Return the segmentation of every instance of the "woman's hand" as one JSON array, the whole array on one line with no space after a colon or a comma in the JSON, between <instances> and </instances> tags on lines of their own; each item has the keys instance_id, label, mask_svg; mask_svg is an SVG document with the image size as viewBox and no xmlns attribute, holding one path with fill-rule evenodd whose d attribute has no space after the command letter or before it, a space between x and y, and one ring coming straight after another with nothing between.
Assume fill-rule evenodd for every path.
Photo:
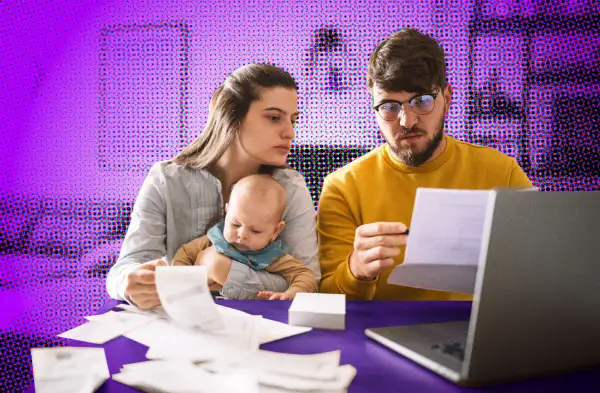
<instances>
[{"instance_id":1,"label":"woman's hand","mask_svg":"<svg viewBox=\"0 0 600 393\"><path fill-rule=\"evenodd\" d=\"M149 309L161 304L157 292L155 281L155 270L157 266L167 266L167 263L163 260L159 259L141 264L134 270L127 275L127 284L125 292L126 297L140 309Z\"/></svg>"}]
</instances>

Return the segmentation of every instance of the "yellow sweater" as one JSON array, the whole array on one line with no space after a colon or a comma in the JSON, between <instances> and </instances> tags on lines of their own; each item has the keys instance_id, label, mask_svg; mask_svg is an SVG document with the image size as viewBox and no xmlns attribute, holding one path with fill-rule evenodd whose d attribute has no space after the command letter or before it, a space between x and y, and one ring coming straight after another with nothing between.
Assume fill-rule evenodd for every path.
<instances>
[{"instance_id":1,"label":"yellow sweater","mask_svg":"<svg viewBox=\"0 0 600 393\"><path fill-rule=\"evenodd\" d=\"M348 257L352 252L356 227L373 222L401 222L410 227L417 187L465 189L491 189L497 187L533 187L530 181L514 159L494 149L459 141L450 136L446 136L446 150L436 159L416 168L405 165L392 157L387 144L381 146L325 177L319 204L317 227L319 243L319 257L322 273L320 291L330 293L345 293L349 299L358 300L471 300L472 295L427 290L386 284L392 268L383 271L374 281L363 281L355 278L349 268ZM394 259L394 266L403 262L405 246L402 246L402 254Z\"/></svg>"}]
</instances>

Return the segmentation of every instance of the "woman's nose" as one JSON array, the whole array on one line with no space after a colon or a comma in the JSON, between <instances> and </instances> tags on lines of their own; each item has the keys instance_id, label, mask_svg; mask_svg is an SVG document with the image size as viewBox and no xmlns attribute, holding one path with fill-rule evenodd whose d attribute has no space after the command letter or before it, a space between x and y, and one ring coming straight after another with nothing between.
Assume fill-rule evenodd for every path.
<instances>
[{"instance_id":1,"label":"woman's nose","mask_svg":"<svg viewBox=\"0 0 600 393\"><path fill-rule=\"evenodd\" d=\"M282 132L282 135L284 139L293 139L295 138L295 134L294 125L291 123L286 123L286 124Z\"/></svg>"}]
</instances>

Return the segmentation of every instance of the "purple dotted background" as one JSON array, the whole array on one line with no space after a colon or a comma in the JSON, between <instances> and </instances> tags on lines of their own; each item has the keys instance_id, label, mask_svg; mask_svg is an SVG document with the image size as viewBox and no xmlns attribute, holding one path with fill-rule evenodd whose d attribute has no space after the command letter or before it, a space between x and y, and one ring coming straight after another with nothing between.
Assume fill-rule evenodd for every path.
<instances>
[{"instance_id":1,"label":"purple dotted background","mask_svg":"<svg viewBox=\"0 0 600 393\"><path fill-rule=\"evenodd\" d=\"M447 53L448 77L455 90L446 132L460 139L491 146L517 158L536 186L545 191L575 190L596 191L600 189L600 3L591 0L544 2L540 0L426 1L244 1L77 1L52 0L43 2L0 2L0 105L0 305L0 391L21 392L32 383L30 347L66 345L56 335L79 324L107 300L104 284L106 272L117 256L135 198L151 164L173 156L199 133L206 119L209 97L229 72L248 62L274 62L292 73L298 81L301 113L290 163L305 175L316 204L323 176L382 143L369 100L365 77L369 55L378 42L403 26L416 27L438 39Z\"/></svg>"}]
</instances>

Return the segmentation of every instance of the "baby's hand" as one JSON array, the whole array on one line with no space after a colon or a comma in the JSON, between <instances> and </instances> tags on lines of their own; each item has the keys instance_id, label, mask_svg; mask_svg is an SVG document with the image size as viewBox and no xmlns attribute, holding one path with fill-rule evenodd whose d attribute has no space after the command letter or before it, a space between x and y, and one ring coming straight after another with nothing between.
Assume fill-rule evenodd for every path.
<instances>
[{"instance_id":1,"label":"baby's hand","mask_svg":"<svg viewBox=\"0 0 600 393\"><path fill-rule=\"evenodd\" d=\"M263 300L292 300L293 296L292 295L285 292L262 291L257 294L257 298Z\"/></svg>"}]
</instances>

